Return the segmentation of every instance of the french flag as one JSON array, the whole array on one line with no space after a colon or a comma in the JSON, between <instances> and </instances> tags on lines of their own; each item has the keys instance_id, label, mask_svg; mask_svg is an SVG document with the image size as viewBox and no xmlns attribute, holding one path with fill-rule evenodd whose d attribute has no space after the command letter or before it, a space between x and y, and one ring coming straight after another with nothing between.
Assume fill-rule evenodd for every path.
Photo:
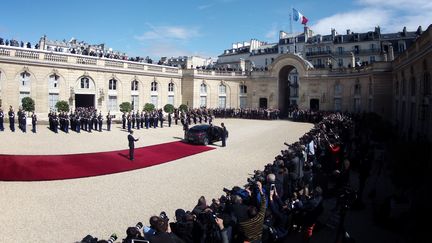
<instances>
[{"instance_id":1,"label":"french flag","mask_svg":"<svg viewBox=\"0 0 432 243\"><path fill-rule=\"evenodd\" d=\"M301 24L307 25L305 24L309 21L308 20L305 16L295 9L293 7L293 20L299 22L301 22Z\"/></svg>"}]
</instances>

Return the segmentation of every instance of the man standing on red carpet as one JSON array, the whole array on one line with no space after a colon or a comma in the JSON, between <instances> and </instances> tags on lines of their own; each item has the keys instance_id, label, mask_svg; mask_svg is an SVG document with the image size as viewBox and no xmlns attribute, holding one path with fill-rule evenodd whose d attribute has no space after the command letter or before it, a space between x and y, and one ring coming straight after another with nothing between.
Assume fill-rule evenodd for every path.
<instances>
[{"instance_id":1,"label":"man standing on red carpet","mask_svg":"<svg viewBox=\"0 0 432 243\"><path fill-rule=\"evenodd\" d=\"M134 159L134 143L140 139L138 138L134 138L133 135L133 130L130 130L128 137L129 147L129 157L132 162Z\"/></svg>"}]
</instances>

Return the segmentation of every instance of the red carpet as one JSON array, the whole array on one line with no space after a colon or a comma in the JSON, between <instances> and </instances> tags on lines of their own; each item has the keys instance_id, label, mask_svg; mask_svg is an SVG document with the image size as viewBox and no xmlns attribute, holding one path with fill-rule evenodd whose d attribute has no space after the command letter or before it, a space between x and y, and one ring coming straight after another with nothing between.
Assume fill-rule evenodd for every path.
<instances>
[{"instance_id":1,"label":"red carpet","mask_svg":"<svg viewBox=\"0 0 432 243\"><path fill-rule=\"evenodd\" d=\"M79 178L109 174L133 170L164 163L184 157L211 150L215 148L203 146L192 145L180 142L172 142L140 148L135 148L135 161L129 161L128 156L128 150L94 153L66 155L0 155L0 180L7 181L30 181L53 180Z\"/></svg>"}]
</instances>

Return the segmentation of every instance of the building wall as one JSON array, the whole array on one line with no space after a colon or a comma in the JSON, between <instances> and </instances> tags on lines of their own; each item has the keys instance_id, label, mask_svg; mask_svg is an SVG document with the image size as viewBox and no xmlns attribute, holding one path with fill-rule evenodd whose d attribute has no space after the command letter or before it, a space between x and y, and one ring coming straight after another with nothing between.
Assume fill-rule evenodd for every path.
<instances>
[{"instance_id":1,"label":"building wall","mask_svg":"<svg viewBox=\"0 0 432 243\"><path fill-rule=\"evenodd\" d=\"M392 95L393 121L398 128L400 135L408 139L427 139L432 142L432 82L430 74L432 73L432 26L429 27L417 40L411 47L394 60L393 65L392 81L393 81ZM424 81L428 78L429 84Z\"/></svg>"}]
</instances>

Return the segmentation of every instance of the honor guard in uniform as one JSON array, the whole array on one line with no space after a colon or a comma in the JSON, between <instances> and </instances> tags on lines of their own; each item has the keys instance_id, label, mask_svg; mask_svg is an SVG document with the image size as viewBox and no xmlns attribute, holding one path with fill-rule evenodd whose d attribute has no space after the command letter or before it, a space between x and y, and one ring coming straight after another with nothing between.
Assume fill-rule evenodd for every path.
<instances>
[{"instance_id":1,"label":"honor guard in uniform","mask_svg":"<svg viewBox=\"0 0 432 243\"><path fill-rule=\"evenodd\" d=\"M32 122L32 132L35 133L36 133L37 117L35 113L33 112L31 116Z\"/></svg>"},{"instance_id":2,"label":"honor guard in uniform","mask_svg":"<svg viewBox=\"0 0 432 243\"><path fill-rule=\"evenodd\" d=\"M158 115L156 111L154 111L153 114L153 127L156 128L158 127Z\"/></svg>"},{"instance_id":3,"label":"honor guard in uniform","mask_svg":"<svg viewBox=\"0 0 432 243\"><path fill-rule=\"evenodd\" d=\"M80 133L81 123L81 118L80 113L76 113L75 117L76 123L76 132L79 133Z\"/></svg>"},{"instance_id":4,"label":"honor guard in uniform","mask_svg":"<svg viewBox=\"0 0 432 243\"><path fill-rule=\"evenodd\" d=\"M160 127L163 128L163 120L164 122L163 113L161 109L158 114L159 119L160 123Z\"/></svg>"},{"instance_id":5,"label":"honor guard in uniform","mask_svg":"<svg viewBox=\"0 0 432 243\"><path fill-rule=\"evenodd\" d=\"M136 114L135 113L135 117L136 129L138 129L139 131L140 127L140 115L138 110Z\"/></svg>"},{"instance_id":6,"label":"honor guard in uniform","mask_svg":"<svg viewBox=\"0 0 432 243\"><path fill-rule=\"evenodd\" d=\"M2 109L0 107L0 131L4 131L4 113Z\"/></svg>"},{"instance_id":7,"label":"honor guard in uniform","mask_svg":"<svg viewBox=\"0 0 432 243\"><path fill-rule=\"evenodd\" d=\"M92 122L93 124L92 119L92 115L89 113L88 112L86 118L87 122L87 129L89 130L86 130L90 133L91 133L92 127Z\"/></svg>"},{"instance_id":8,"label":"honor guard in uniform","mask_svg":"<svg viewBox=\"0 0 432 243\"><path fill-rule=\"evenodd\" d=\"M53 131L56 133L58 133L58 129L59 121L56 113L54 113L53 118Z\"/></svg>"},{"instance_id":9,"label":"honor guard in uniform","mask_svg":"<svg viewBox=\"0 0 432 243\"><path fill-rule=\"evenodd\" d=\"M102 132L103 116L102 118L101 112L100 112L97 118L99 126L99 132Z\"/></svg>"},{"instance_id":10,"label":"honor guard in uniform","mask_svg":"<svg viewBox=\"0 0 432 243\"><path fill-rule=\"evenodd\" d=\"M144 121L146 129L150 128L149 127L149 114L146 112L145 111L144 117Z\"/></svg>"},{"instance_id":11,"label":"honor guard in uniform","mask_svg":"<svg viewBox=\"0 0 432 243\"><path fill-rule=\"evenodd\" d=\"M9 118L10 128L12 132L15 132L15 114L11 105L8 113Z\"/></svg>"},{"instance_id":12,"label":"honor guard in uniform","mask_svg":"<svg viewBox=\"0 0 432 243\"><path fill-rule=\"evenodd\" d=\"M122 128L125 129L126 129L126 114L127 113L123 112L122 117Z\"/></svg>"},{"instance_id":13,"label":"honor guard in uniform","mask_svg":"<svg viewBox=\"0 0 432 243\"><path fill-rule=\"evenodd\" d=\"M178 121L179 117L178 111L176 108L174 111L174 115L175 125L178 125Z\"/></svg>"},{"instance_id":14,"label":"honor guard in uniform","mask_svg":"<svg viewBox=\"0 0 432 243\"><path fill-rule=\"evenodd\" d=\"M110 114L110 113L109 111L106 117L107 121L107 131L110 131L111 127L112 118Z\"/></svg>"},{"instance_id":15,"label":"honor guard in uniform","mask_svg":"<svg viewBox=\"0 0 432 243\"><path fill-rule=\"evenodd\" d=\"M168 113L168 126L171 127L172 118L171 117L171 113Z\"/></svg>"},{"instance_id":16,"label":"honor guard in uniform","mask_svg":"<svg viewBox=\"0 0 432 243\"><path fill-rule=\"evenodd\" d=\"M25 111L21 111L21 117L19 118L20 120L21 125L21 129L25 134L26 132L26 121L27 117Z\"/></svg>"},{"instance_id":17,"label":"honor guard in uniform","mask_svg":"<svg viewBox=\"0 0 432 243\"><path fill-rule=\"evenodd\" d=\"M93 119L92 117L93 125L93 129L97 131L98 129L98 122L96 110L93 114Z\"/></svg>"},{"instance_id":18,"label":"honor guard in uniform","mask_svg":"<svg viewBox=\"0 0 432 243\"><path fill-rule=\"evenodd\" d=\"M65 112L63 117L64 119L64 132L67 133L69 132L69 126L70 122L68 114Z\"/></svg>"},{"instance_id":19,"label":"honor guard in uniform","mask_svg":"<svg viewBox=\"0 0 432 243\"><path fill-rule=\"evenodd\" d=\"M140 122L141 124L141 128L144 128L144 124L145 118L144 111L142 111L141 114Z\"/></svg>"},{"instance_id":20,"label":"honor guard in uniform","mask_svg":"<svg viewBox=\"0 0 432 243\"><path fill-rule=\"evenodd\" d=\"M135 129L135 123L136 119L135 114L136 113L132 112L131 119L132 124L132 128Z\"/></svg>"},{"instance_id":21,"label":"honor guard in uniform","mask_svg":"<svg viewBox=\"0 0 432 243\"><path fill-rule=\"evenodd\" d=\"M131 127L132 123L131 118L132 120L130 113L128 113L127 118L127 126L128 132L131 132Z\"/></svg>"}]
</instances>

